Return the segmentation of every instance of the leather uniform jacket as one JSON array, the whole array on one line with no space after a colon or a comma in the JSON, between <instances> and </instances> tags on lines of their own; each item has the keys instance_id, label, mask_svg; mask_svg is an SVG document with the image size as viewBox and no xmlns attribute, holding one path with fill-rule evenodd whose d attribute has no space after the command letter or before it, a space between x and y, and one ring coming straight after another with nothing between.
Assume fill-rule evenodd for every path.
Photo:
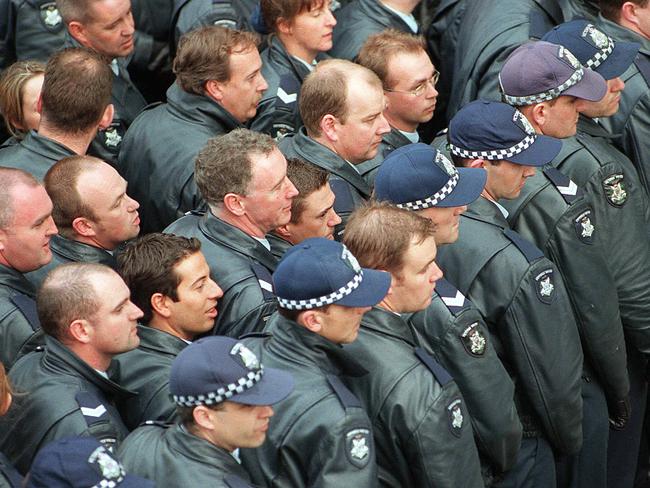
<instances>
[{"instance_id":1,"label":"leather uniform jacket","mask_svg":"<svg viewBox=\"0 0 650 488\"><path fill-rule=\"evenodd\" d=\"M32 352L19 360L11 370L9 377L16 390L26 394L16 396L8 413L0 419L0 451L4 452L22 474L26 474L34 457L40 448L52 441L71 436L93 436L108 448L113 448L129 433L112 403L120 397L134 395L109 379L105 378L54 338L46 336L44 350Z\"/></svg>"},{"instance_id":2,"label":"leather uniform jacket","mask_svg":"<svg viewBox=\"0 0 650 488\"><path fill-rule=\"evenodd\" d=\"M480 196L460 218L460 236L457 242L440 247L437 259L449 280L475 304L487 323L496 351L515 383L515 398L524 429L524 436L545 435L558 454L574 454L580 450L582 441L582 373L583 357L576 323L562 278L554 264L544 257L541 251L510 228L496 205Z\"/></svg>"},{"instance_id":3,"label":"leather uniform jacket","mask_svg":"<svg viewBox=\"0 0 650 488\"><path fill-rule=\"evenodd\" d=\"M131 431L147 420L169 422L175 418L176 406L170 398L169 386L169 376L172 363L178 354L187 346L186 342L175 336L148 326L138 325L138 335L140 339L140 345L136 349L117 355L114 359L119 366L119 377L115 379L123 387L138 393L137 396L117 405L127 427Z\"/></svg>"},{"instance_id":4,"label":"leather uniform jacket","mask_svg":"<svg viewBox=\"0 0 650 488\"><path fill-rule=\"evenodd\" d=\"M131 433L120 447L118 453L127 472L153 480L158 488L167 488L198 486L221 488L251 488L249 476L229 452L212 444L207 441L188 432L183 426L176 424L166 426L155 424L141 427Z\"/></svg>"},{"instance_id":5,"label":"leather uniform jacket","mask_svg":"<svg viewBox=\"0 0 650 488\"><path fill-rule=\"evenodd\" d=\"M199 239L202 244L202 251L210 267L212 279L220 286L224 293L223 297L219 299L219 311L213 332L218 335L225 335L236 338L244 334L262 330L266 321L275 310L276 306L275 296L272 292L272 281L271 276L277 264L276 258L262 244L239 229L221 220L209 211L201 216L192 214L181 218L168 227L165 232Z\"/></svg>"},{"instance_id":6,"label":"leather uniform jacket","mask_svg":"<svg viewBox=\"0 0 650 488\"><path fill-rule=\"evenodd\" d=\"M11 464L4 454L0 453L0 488L20 488L24 486L22 477L15 469Z\"/></svg>"},{"instance_id":7,"label":"leather uniform jacket","mask_svg":"<svg viewBox=\"0 0 650 488\"><path fill-rule=\"evenodd\" d=\"M388 487L455 488L483 487L478 456L464 399L450 375L424 349L420 348L413 330L403 318L389 311L376 307L364 315L357 340L344 349L371 373L361 377L347 379L348 387L360 398L367 410L374 429L380 485Z\"/></svg>"},{"instance_id":8,"label":"leather uniform jacket","mask_svg":"<svg viewBox=\"0 0 650 488\"><path fill-rule=\"evenodd\" d=\"M415 331L423 348L433 356L452 376L465 400L474 432L474 436L479 452L497 474L507 471L514 465L522 437L522 428L514 401L514 384L497 355L485 322L474 305L448 281L441 279L436 284L436 288L430 306L409 316L408 321Z\"/></svg>"},{"instance_id":9,"label":"leather uniform jacket","mask_svg":"<svg viewBox=\"0 0 650 488\"><path fill-rule=\"evenodd\" d=\"M241 126L226 110L209 98L186 92L175 82L167 91L168 103L150 107L139 116L129 129L123 142L120 156L119 169L129 184L129 194L141 204L142 233L159 232L185 213L201 206L203 202L194 180L194 165L196 156L210 138L230 131Z\"/></svg>"},{"instance_id":10,"label":"leather uniform jacket","mask_svg":"<svg viewBox=\"0 0 650 488\"><path fill-rule=\"evenodd\" d=\"M242 461L256 483L274 488L373 487L377 486L377 469L371 423L360 402L343 384L342 377L349 375L357 376L368 373L355 362L340 345L336 344L275 313L264 330L272 335L264 339L249 339L245 342L253 348L264 365L280 369L291 374L296 384L290 396L274 406L275 414L271 422L265 443L257 449L243 449L241 453Z\"/></svg>"},{"instance_id":11,"label":"leather uniform jacket","mask_svg":"<svg viewBox=\"0 0 650 488\"><path fill-rule=\"evenodd\" d=\"M76 155L72 150L56 141L40 135L36 131L32 130L17 144L8 146L4 144L0 149L0 166L21 169L29 173L41 182L50 167L63 158Z\"/></svg>"}]
</instances>

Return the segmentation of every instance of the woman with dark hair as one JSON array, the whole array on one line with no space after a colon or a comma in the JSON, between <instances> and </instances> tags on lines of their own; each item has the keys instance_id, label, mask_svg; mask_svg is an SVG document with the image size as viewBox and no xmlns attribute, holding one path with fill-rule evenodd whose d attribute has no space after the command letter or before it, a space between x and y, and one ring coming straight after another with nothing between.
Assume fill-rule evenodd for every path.
<instances>
[{"instance_id":1,"label":"woman with dark hair","mask_svg":"<svg viewBox=\"0 0 650 488\"><path fill-rule=\"evenodd\" d=\"M0 452L0 488L17 488L22 486L22 478L4 455ZM6 414L12 402L12 390L4 367L2 363L0 363L0 416Z\"/></svg>"},{"instance_id":2,"label":"woman with dark hair","mask_svg":"<svg viewBox=\"0 0 650 488\"><path fill-rule=\"evenodd\" d=\"M44 78L44 64L36 61L19 61L7 68L0 79L0 112L3 116L6 127L12 137L3 144L5 145L18 143L31 130L37 130L40 119L40 113L36 110Z\"/></svg>"}]
</instances>

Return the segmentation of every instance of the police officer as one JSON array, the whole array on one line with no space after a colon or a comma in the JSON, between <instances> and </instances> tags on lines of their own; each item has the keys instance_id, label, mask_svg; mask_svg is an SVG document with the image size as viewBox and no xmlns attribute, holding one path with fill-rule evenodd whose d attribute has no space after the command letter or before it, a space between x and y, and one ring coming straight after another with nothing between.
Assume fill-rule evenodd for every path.
<instances>
[{"instance_id":1,"label":"police officer","mask_svg":"<svg viewBox=\"0 0 650 488\"><path fill-rule=\"evenodd\" d=\"M212 26L199 29L184 37L174 61L176 80L167 91L167 104L153 106L144 111L130 127L122 145L119 161L119 169L131 186L134 196L141 204L143 232L159 232L186 212L202 206L203 202L194 182L194 159L208 139L240 127L255 115L258 102L267 85L260 72L262 64L257 49L257 37L250 33Z\"/></svg>"},{"instance_id":2,"label":"police officer","mask_svg":"<svg viewBox=\"0 0 650 488\"><path fill-rule=\"evenodd\" d=\"M417 333L421 344L452 375L465 399L474 431L474 437L482 459L483 476L488 486L514 464L521 440L522 426L513 400L514 384L497 356L485 322L476 308L449 282L442 278L437 283L431 302L424 310L414 313L408 320ZM471 168L456 169L442 153L427 145L419 143L408 145L396 150L388 156L379 170L374 195L378 201L387 201L431 220L437 247L454 242L458 237L460 215L467 209L467 205L478 198L485 184L486 175L484 170Z\"/></svg>"},{"instance_id":3,"label":"police officer","mask_svg":"<svg viewBox=\"0 0 650 488\"><path fill-rule=\"evenodd\" d=\"M430 303L436 283L443 276L435 262L436 248L431 221L391 205L369 205L354 212L346 230L345 240L363 263L375 269L385 269L391 273L391 292L362 319L359 341L345 347L370 373L366 376L349 379L350 388L363 402L373 423L377 447L380 482L386 486L410 486L473 487L484 486L480 471L480 465L465 402L450 374L420 346L415 332L402 314L415 312L426 308Z\"/></svg>"},{"instance_id":4,"label":"police officer","mask_svg":"<svg viewBox=\"0 0 650 488\"><path fill-rule=\"evenodd\" d=\"M271 283L271 275L278 263L264 234L290 221L292 200L298 192L286 175L286 161L270 136L245 129L237 129L227 134L210 139L197 158L195 179L198 187L209 209L203 216L192 214L181 218L169 226L164 232L198 238L202 243L202 249L210 267L212 277L224 291L215 325L215 334L238 337L242 334L261 330L265 322L275 309L275 299Z\"/></svg>"},{"instance_id":5,"label":"police officer","mask_svg":"<svg viewBox=\"0 0 650 488\"><path fill-rule=\"evenodd\" d=\"M383 136L377 156L371 160L360 164L358 168L368 183L373 186L376 173L384 158L392 151L407 144L416 143L420 140L418 129L420 125L431 120L436 108L438 93L436 86L439 74L431 62L427 53L424 38L392 29L370 36L362 47L358 57L358 63L375 72L382 82L387 104L383 114L390 125L391 131Z\"/></svg>"},{"instance_id":6,"label":"police officer","mask_svg":"<svg viewBox=\"0 0 650 488\"><path fill-rule=\"evenodd\" d=\"M270 406L286 398L292 391L294 382L288 373L264 365L251 350L242 343L227 337L210 337L200 339L181 351L174 361L170 372L169 387L173 400L177 406L179 422L171 425L152 424L143 426L131 433L120 448L119 453L127 470L152 480L159 486L213 486L221 488L242 488L251 487L249 475L236 459L234 452L241 448L256 448L264 443L274 411Z\"/></svg>"},{"instance_id":7,"label":"police officer","mask_svg":"<svg viewBox=\"0 0 650 488\"><path fill-rule=\"evenodd\" d=\"M363 44L370 35L392 28L408 33L417 34L419 30L419 25L413 14L421 0L356 0L338 10L336 16L338 23L334 30L333 41L333 48L329 51L332 57L354 60L358 54Z\"/></svg>"},{"instance_id":8,"label":"police officer","mask_svg":"<svg viewBox=\"0 0 650 488\"><path fill-rule=\"evenodd\" d=\"M140 345L134 350L118 355L115 359L119 366L119 382L123 387L137 392L138 396L118 406L128 428L134 429L146 420L171 421L175 414L175 405L169 397L169 373L174 357L201 334L208 333L214 325L214 319L218 312L217 301L222 295L221 289L210 277L210 269L201 251L200 241L170 234L152 233L132 242L118 256L118 271L130 289L133 302L142 310L144 315L138 327Z\"/></svg>"},{"instance_id":9,"label":"police officer","mask_svg":"<svg viewBox=\"0 0 650 488\"><path fill-rule=\"evenodd\" d=\"M98 130L107 127L113 115L113 107L110 102L111 82L110 69L99 55L83 48L68 48L53 55L46 65L44 81L41 96L41 117L37 131L30 131L19 144L0 147L0 164L25 170L40 180L44 178L46 172L54 163L66 157L85 153Z\"/></svg>"},{"instance_id":10,"label":"police officer","mask_svg":"<svg viewBox=\"0 0 650 488\"><path fill-rule=\"evenodd\" d=\"M278 311L264 329L272 336L262 341L251 339L251 346L259 350L263 363L291 372L296 381L296 389L278 408L278 414L270 431L267 443L254 452L243 452L243 461L256 483L277 487L377 486L376 448L373 441L371 423L360 402L343 383L343 377L363 375L367 373L340 345L356 341L360 321L366 311L384 297L390 285L388 273L359 268L354 257L342 244L321 238L310 238L295 246L286 253L273 276L274 288L278 298Z\"/></svg>"},{"instance_id":11,"label":"police officer","mask_svg":"<svg viewBox=\"0 0 650 488\"><path fill-rule=\"evenodd\" d=\"M288 159L287 164L287 176L295 186L299 193L292 199L291 218L289 222L272 230L267 236L273 254L279 260L290 247L310 237L321 237L333 239L336 225L340 224L341 220L334 210L335 196L330 186L328 173L316 166L296 159Z\"/></svg>"},{"instance_id":12,"label":"police officer","mask_svg":"<svg viewBox=\"0 0 650 488\"><path fill-rule=\"evenodd\" d=\"M336 21L330 9L331 5L328 1L316 0L305 2L284 2L276 0L262 0L261 6L263 18L273 33L268 40L268 44L262 53L262 73L269 85L259 105L257 114L251 125L251 129L267 133L277 139L296 132L302 124L298 107L300 88L305 77L313 70L316 63L325 58L324 53L332 47L332 32Z\"/></svg>"},{"instance_id":13,"label":"police officer","mask_svg":"<svg viewBox=\"0 0 650 488\"><path fill-rule=\"evenodd\" d=\"M4 197L0 209L0 336L2 340L0 351L0 361L9 370L17 357L30 348L30 342L35 341L33 345L42 344L42 338L38 332L40 325L36 312L35 296L36 290L23 274L35 270L47 264L53 258L49 246L50 239L58 231L52 219L52 203L45 190L32 176L20 170L0 167L0 194Z\"/></svg>"},{"instance_id":14,"label":"police officer","mask_svg":"<svg viewBox=\"0 0 650 488\"><path fill-rule=\"evenodd\" d=\"M330 183L336 196L335 207L336 212L342 219L342 223L336 228L336 238L340 239L348 217L353 210L370 198L371 189L358 172L357 165L373 158L377 155L383 135L389 132L390 128L383 114L385 102L381 82L371 70L345 60L327 60L318 64L314 72L309 75L302 86L299 103L301 115L304 125L294 136L282 138L280 148L287 157L296 157L320 167L331 174Z\"/></svg>"},{"instance_id":15,"label":"police officer","mask_svg":"<svg viewBox=\"0 0 650 488\"><path fill-rule=\"evenodd\" d=\"M102 264L115 268L116 264L113 253L125 242L136 237L140 230L137 202L126 194L126 181L109 164L90 156L72 156L55 163L45 175L45 188L53 202L53 217L59 231L52 239L51 246L53 258L49 264L27 276L37 289L50 270L64 263L71 262L90 262Z\"/></svg>"},{"instance_id":16,"label":"police officer","mask_svg":"<svg viewBox=\"0 0 650 488\"><path fill-rule=\"evenodd\" d=\"M537 247L510 228L506 220L507 211L499 204L499 199L513 199L519 195L527 179L535 173L535 167L544 165L554 158L561 148L561 141L528 133L516 120L512 111L494 111L488 116L479 115L491 106L489 102L477 101L467 105L451 120L448 136L451 153L457 166L481 167L487 171L486 185L481 195L460 218L460 237L456 242L440 248L439 259L449 278L480 310L492 333L497 353L515 381L515 401L524 429L524 436L516 464L506 475L505 486L519 486L531 481L544 486L555 486L554 455L571 455L580 451L582 440L582 412L581 381L583 358L576 323L560 272Z\"/></svg>"},{"instance_id":17,"label":"police officer","mask_svg":"<svg viewBox=\"0 0 650 488\"><path fill-rule=\"evenodd\" d=\"M50 273L39 291L37 308L41 325L46 335L44 350L35 351L25 356L15 364L10 373L10 378L15 388L25 394L16 397L8 414L0 420L0 448L24 475L27 471L38 449L50 441L78 435L95 437L108 448L116 447L128 432L113 404L119 397L133 394L112 381L108 373L114 355L136 348L139 342L136 325L142 313L129 299L129 289L115 272L106 266L87 263L70 263L57 268Z\"/></svg>"}]
</instances>

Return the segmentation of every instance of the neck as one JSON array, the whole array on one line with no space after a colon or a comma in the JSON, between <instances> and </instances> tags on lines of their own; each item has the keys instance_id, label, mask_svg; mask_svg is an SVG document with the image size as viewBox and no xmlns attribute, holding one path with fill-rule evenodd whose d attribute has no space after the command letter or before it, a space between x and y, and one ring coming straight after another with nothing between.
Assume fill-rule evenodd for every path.
<instances>
[{"instance_id":1,"label":"neck","mask_svg":"<svg viewBox=\"0 0 650 488\"><path fill-rule=\"evenodd\" d=\"M493 194L490 189L486 186L481 193L481 196L486 199L492 202L497 202L498 200Z\"/></svg>"},{"instance_id":2,"label":"neck","mask_svg":"<svg viewBox=\"0 0 650 488\"><path fill-rule=\"evenodd\" d=\"M298 43L293 37L289 36L285 36L281 34L278 34L278 37L284 46L287 52L292 56L299 58L309 64L313 62L317 55L319 51L314 51L306 49L306 48Z\"/></svg>"},{"instance_id":3,"label":"neck","mask_svg":"<svg viewBox=\"0 0 650 488\"><path fill-rule=\"evenodd\" d=\"M47 123L42 121L38 129L38 134L53 140L65 146L78 155L85 155L91 142L97 133L97 129L84 133L74 134L66 133L55 128L48 126Z\"/></svg>"},{"instance_id":4,"label":"neck","mask_svg":"<svg viewBox=\"0 0 650 488\"><path fill-rule=\"evenodd\" d=\"M379 302L377 306L385 310L396 313L401 313L401 312L394 302L394 297L392 296L386 296L383 300Z\"/></svg>"},{"instance_id":5,"label":"neck","mask_svg":"<svg viewBox=\"0 0 650 488\"><path fill-rule=\"evenodd\" d=\"M381 4L382 3L387 6L405 14L411 14L416 7L420 2L420 0L381 0Z\"/></svg>"},{"instance_id":6,"label":"neck","mask_svg":"<svg viewBox=\"0 0 650 488\"><path fill-rule=\"evenodd\" d=\"M623 27L624 27L634 32L645 39L650 40L650 38L644 32L640 30L637 24L625 19L622 15L617 23Z\"/></svg>"},{"instance_id":7,"label":"neck","mask_svg":"<svg viewBox=\"0 0 650 488\"><path fill-rule=\"evenodd\" d=\"M402 131L409 132L416 132L418 125L417 123L410 123L406 121L393 117L389 110L385 110L383 114L391 127Z\"/></svg>"},{"instance_id":8,"label":"neck","mask_svg":"<svg viewBox=\"0 0 650 488\"><path fill-rule=\"evenodd\" d=\"M250 219L246 214L239 216L232 214L234 213L229 212L223 208L215 208L210 206L212 213L221 220L239 229L243 232L252 237L262 238L272 229L261 229L254 223Z\"/></svg>"},{"instance_id":9,"label":"neck","mask_svg":"<svg viewBox=\"0 0 650 488\"><path fill-rule=\"evenodd\" d=\"M76 234L72 240L85 244L89 246L108 251L113 251L118 246L108 247L99 242L93 237L84 236Z\"/></svg>"},{"instance_id":10,"label":"neck","mask_svg":"<svg viewBox=\"0 0 650 488\"><path fill-rule=\"evenodd\" d=\"M102 354L85 344L77 343L72 344L63 344L84 362L92 368L96 370L106 372L111 364L112 356Z\"/></svg>"},{"instance_id":11,"label":"neck","mask_svg":"<svg viewBox=\"0 0 650 488\"><path fill-rule=\"evenodd\" d=\"M341 154L337 151L336 146L334 142L328 139L322 134L319 136L314 137L310 136L314 141L315 141L326 147L343 159L348 160L345 156Z\"/></svg>"}]
</instances>

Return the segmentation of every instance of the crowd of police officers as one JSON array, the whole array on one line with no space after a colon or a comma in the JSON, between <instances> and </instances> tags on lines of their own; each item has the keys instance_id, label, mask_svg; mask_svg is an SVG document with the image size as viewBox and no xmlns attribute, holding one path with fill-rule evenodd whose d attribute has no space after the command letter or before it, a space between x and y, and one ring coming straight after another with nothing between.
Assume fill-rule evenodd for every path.
<instances>
[{"instance_id":1,"label":"crowd of police officers","mask_svg":"<svg viewBox=\"0 0 650 488\"><path fill-rule=\"evenodd\" d=\"M650 486L650 428L646 417L650 316L650 7L648 0L442 0L422 7L419 0L0 0L0 108L7 130L0 148L0 487L377 487L541 487L638 488Z\"/></svg>"}]
</instances>

